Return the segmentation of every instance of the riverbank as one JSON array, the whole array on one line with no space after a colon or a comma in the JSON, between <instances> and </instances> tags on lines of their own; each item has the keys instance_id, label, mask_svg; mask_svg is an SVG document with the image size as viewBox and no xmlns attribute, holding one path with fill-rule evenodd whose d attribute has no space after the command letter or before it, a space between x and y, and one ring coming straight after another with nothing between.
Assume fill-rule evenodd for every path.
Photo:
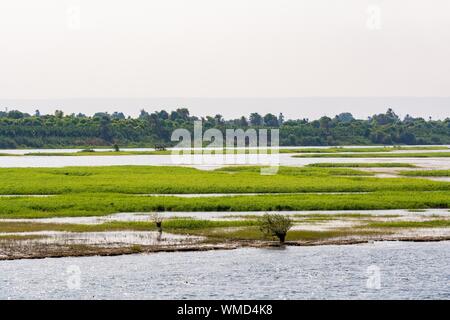
<instances>
[{"instance_id":1,"label":"riverbank","mask_svg":"<svg viewBox=\"0 0 450 320\"><path fill-rule=\"evenodd\" d=\"M0 299L144 299L346 299L446 299L450 298L448 288L450 252L450 242L403 242L397 241L379 242L375 241L366 244L346 245L292 246L261 248L244 247L233 250L223 250L167 252L110 256L96 256L0 261L1 268L0 281L3 285L0 291ZM367 287L367 280L375 272L380 278L379 288Z\"/></svg>"},{"instance_id":2,"label":"riverbank","mask_svg":"<svg viewBox=\"0 0 450 320\"><path fill-rule=\"evenodd\" d=\"M262 249L287 247L291 246L296 247L322 246L333 245L341 246L374 243L374 241L381 242L387 241L408 242L433 242L450 241L450 235L446 236L382 236L366 239L340 239L297 241L288 241L282 245L277 242L261 241L233 241L225 243L211 244L206 243L202 244L178 246L167 246L163 245L149 246L136 245L127 247L103 247L83 245L54 245L38 246L28 245L22 246L17 242L12 246L0 246L0 261L11 260L34 259L57 258L98 256L115 256L137 254L148 254L164 252L168 253L179 252L200 252L218 250L232 250L244 248L258 248Z\"/></svg>"},{"instance_id":3,"label":"riverbank","mask_svg":"<svg viewBox=\"0 0 450 320\"><path fill-rule=\"evenodd\" d=\"M201 251L250 247L262 248L279 247L280 243L273 238L264 236L260 229L258 219L264 212L235 214L218 212L206 214L192 212L178 217L175 213L164 215L163 232L158 232L155 223L151 221L151 214L118 214L102 218L86 217L35 219L0 219L0 260L56 257L106 255L104 256L139 253L190 251ZM450 240L450 215L444 210L420 211L392 211L348 213L344 212L329 212L315 213L293 212L284 214L291 218L293 225L287 236L285 246L344 245L366 243L377 241L402 241L429 242Z\"/></svg>"}]
</instances>

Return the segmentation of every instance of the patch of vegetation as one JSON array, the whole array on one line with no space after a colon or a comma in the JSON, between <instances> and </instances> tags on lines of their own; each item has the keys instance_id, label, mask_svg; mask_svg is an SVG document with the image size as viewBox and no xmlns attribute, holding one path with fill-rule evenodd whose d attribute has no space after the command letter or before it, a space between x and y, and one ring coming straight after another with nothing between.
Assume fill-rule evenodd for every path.
<instances>
[{"instance_id":1,"label":"patch of vegetation","mask_svg":"<svg viewBox=\"0 0 450 320\"><path fill-rule=\"evenodd\" d=\"M165 150L167 151L117 151L113 150L103 151L97 151L93 150L89 151L85 150L69 152L34 152L26 153L22 156L104 156L137 155L170 155L172 151Z\"/></svg>"},{"instance_id":2,"label":"patch of vegetation","mask_svg":"<svg viewBox=\"0 0 450 320\"><path fill-rule=\"evenodd\" d=\"M450 192L446 191L425 192L421 191L417 192L409 191L405 192L394 191L360 194L317 194L283 195L232 196L216 197L202 197L192 198L169 196L136 197L132 195L118 194L104 194L100 193L59 195L51 197L0 197L0 218L35 218L73 216L98 216L121 212L206 211L279 211L332 210L372 210L395 209L409 209L450 208ZM164 225L167 227L168 220Z\"/></svg>"},{"instance_id":3,"label":"patch of vegetation","mask_svg":"<svg viewBox=\"0 0 450 320\"><path fill-rule=\"evenodd\" d=\"M355 148L357 147L349 148L342 147L328 148L314 148L292 149L281 149L279 153L360 153L383 152L403 151L408 150L448 150L448 148L444 146L413 146L409 147L403 146L397 146L389 147L385 146L386 147L363 147Z\"/></svg>"},{"instance_id":4,"label":"patch of vegetation","mask_svg":"<svg viewBox=\"0 0 450 320\"><path fill-rule=\"evenodd\" d=\"M360 218L377 217L377 216L370 214L350 213L343 213L335 214L329 213L331 214L295 214L291 216L300 218L317 219L324 219L331 218L329 219L348 218Z\"/></svg>"},{"instance_id":5,"label":"patch of vegetation","mask_svg":"<svg viewBox=\"0 0 450 320\"><path fill-rule=\"evenodd\" d=\"M258 219L260 225L260 229L264 235L269 236L274 236L278 238L281 244L285 242L286 235L291 228L293 224L292 220L288 216L280 214L266 214Z\"/></svg>"},{"instance_id":6,"label":"patch of vegetation","mask_svg":"<svg viewBox=\"0 0 450 320\"><path fill-rule=\"evenodd\" d=\"M42 231L82 232L94 232L117 231L154 231L158 228L151 222L119 221L115 221L99 224L83 224L53 223L31 222L20 222L0 221L0 232L5 233L35 232ZM260 224L255 220L247 220L243 221L239 220L233 221L226 220L222 221L218 220L177 219L168 219L164 224L165 231L174 232L183 230L188 231L203 229L224 228L236 227L255 226Z\"/></svg>"},{"instance_id":7,"label":"patch of vegetation","mask_svg":"<svg viewBox=\"0 0 450 320\"><path fill-rule=\"evenodd\" d=\"M301 158L445 158L450 157L450 152L422 152L420 153L353 153L355 154L350 153L322 154L313 154L299 155L295 155L292 157Z\"/></svg>"},{"instance_id":8,"label":"patch of vegetation","mask_svg":"<svg viewBox=\"0 0 450 320\"><path fill-rule=\"evenodd\" d=\"M416 170L412 171L402 171L398 174L405 176L411 176L430 177L450 177L450 170Z\"/></svg>"},{"instance_id":9,"label":"patch of vegetation","mask_svg":"<svg viewBox=\"0 0 450 320\"><path fill-rule=\"evenodd\" d=\"M316 240L323 240L336 238L360 236L367 236L376 235L389 234L389 232L383 232L368 230L337 229L339 230L321 231L298 230L294 230L288 233L287 239L288 241L311 240L311 241Z\"/></svg>"},{"instance_id":10,"label":"patch of vegetation","mask_svg":"<svg viewBox=\"0 0 450 320\"><path fill-rule=\"evenodd\" d=\"M141 253L143 250L141 245L134 244L136 245L132 245L130 248L130 250L134 253Z\"/></svg>"},{"instance_id":11,"label":"patch of vegetation","mask_svg":"<svg viewBox=\"0 0 450 320\"><path fill-rule=\"evenodd\" d=\"M367 236L374 235L389 234L389 232L382 232L374 230L343 229L342 229L339 230L323 231L292 230L287 233L286 241L309 241L326 240L335 238L355 236ZM266 240L267 238L263 235L258 227L246 227L242 228L226 229L202 230L198 230L190 234L202 236L221 241L226 240ZM275 240L277 239L273 238L271 239Z\"/></svg>"},{"instance_id":12,"label":"patch of vegetation","mask_svg":"<svg viewBox=\"0 0 450 320\"><path fill-rule=\"evenodd\" d=\"M269 176L260 174L259 167L234 167L224 168L218 171L205 171L183 167L131 166L113 166L109 167L76 167L54 168L0 168L0 194L9 195L47 195L84 193L165 194L243 193L293 193L344 192L399 191L427 191L450 190L450 183L446 182L421 179L364 177L367 173L356 170L343 168L322 168L280 167L279 174Z\"/></svg>"},{"instance_id":13,"label":"patch of vegetation","mask_svg":"<svg viewBox=\"0 0 450 320\"><path fill-rule=\"evenodd\" d=\"M158 149L151 151L138 151L134 150L120 151L119 147L115 145L112 150L107 150L97 151L93 149L83 149L79 151L67 152L31 152L23 154L12 154L4 153L0 155L9 156L95 156L148 155L170 155L174 152L169 149ZM424 147L420 146L406 147L396 146L394 147L383 147L361 148L314 148L292 149L278 149L278 153L296 153L319 154L353 153L389 152L407 150L448 150L448 148L444 146L441 147L437 146L426 146ZM259 152L257 149L227 149L205 149L201 150L203 154L223 154L228 153L232 150L234 154L255 154ZM184 150L182 154L194 154L195 150ZM270 147L267 151L268 154L272 153Z\"/></svg>"},{"instance_id":14,"label":"patch of vegetation","mask_svg":"<svg viewBox=\"0 0 450 320\"><path fill-rule=\"evenodd\" d=\"M47 237L43 235L0 235L0 241L4 240L5 241L23 241L30 240L43 239Z\"/></svg>"},{"instance_id":15,"label":"patch of vegetation","mask_svg":"<svg viewBox=\"0 0 450 320\"><path fill-rule=\"evenodd\" d=\"M416 168L417 166L412 164L402 163L394 163L388 162L390 163L316 163L307 165L306 167L332 168Z\"/></svg>"},{"instance_id":16,"label":"patch of vegetation","mask_svg":"<svg viewBox=\"0 0 450 320\"><path fill-rule=\"evenodd\" d=\"M373 175L373 173L357 170L343 168L325 168L303 167L285 166L281 166L277 172L277 175L302 176L368 176ZM216 169L213 171L220 172L226 172L235 173L250 172L260 174L261 166L230 166Z\"/></svg>"},{"instance_id":17,"label":"patch of vegetation","mask_svg":"<svg viewBox=\"0 0 450 320\"><path fill-rule=\"evenodd\" d=\"M371 222L365 227L376 228L443 228L450 227L450 220L428 220L426 221L397 221L375 222Z\"/></svg>"}]
</instances>

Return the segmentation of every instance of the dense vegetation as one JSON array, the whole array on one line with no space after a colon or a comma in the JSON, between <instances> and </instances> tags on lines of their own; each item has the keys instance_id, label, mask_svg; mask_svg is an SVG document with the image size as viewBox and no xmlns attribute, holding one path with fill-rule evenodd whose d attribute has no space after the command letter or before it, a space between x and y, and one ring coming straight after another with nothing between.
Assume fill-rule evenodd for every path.
<instances>
[{"instance_id":1,"label":"dense vegetation","mask_svg":"<svg viewBox=\"0 0 450 320\"><path fill-rule=\"evenodd\" d=\"M306 167L332 168L415 168L418 166L412 165L414 164L403 163L396 163L386 162L384 163L316 163L307 165Z\"/></svg>"},{"instance_id":2,"label":"dense vegetation","mask_svg":"<svg viewBox=\"0 0 450 320\"><path fill-rule=\"evenodd\" d=\"M306 194L272 195L268 194L252 196L235 196L186 198L173 196L154 196L144 197L132 195L108 193L68 194L37 198L33 197L0 197L0 218L41 218L71 216L99 216L122 212L144 212L163 211L186 212L234 211L238 212L247 211L291 211L330 210L373 210L406 209L450 208L450 195L448 191L425 192L403 191L399 192L390 191L388 192L376 192L360 194Z\"/></svg>"},{"instance_id":3,"label":"dense vegetation","mask_svg":"<svg viewBox=\"0 0 450 320\"><path fill-rule=\"evenodd\" d=\"M280 167L277 175L269 176L260 174L260 167L228 167L213 171L205 171L192 168L178 167L138 166L112 166L108 167L78 167L56 168L0 168L0 195L45 195L87 193L115 193L139 195L152 194L194 194L223 193L305 193L328 192L349 192L398 191L450 191L450 183L425 179L395 178L385 178L365 177L374 173L346 168Z\"/></svg>"},{"instance_id":4,"label":"dense vegetation","mask_svg":"<svg viewBox=\"0 0 450 320\"><path fill-rule=\"evenodd\" d=\"M307 210L350 210L450 208L450 183L423 179L399 178L380 178L360 176L367 173L347 168L281 167L278 174L273 176L259 175L260 167L230 167L212 171L203 171L191 168L169 167L120 166L116 167L30 168L0 169L0 195L0 218L17 218L22 217L37 218L61 216L86 216L105 215L118 212L187 211L284 211ZM258 193L258 195L183 197L175 196L180 193ZM28 195L53 195L42 197L34 197ZM160 194L175 194L170 196Z\"/></svg>"},{"instance_id":5,"label":"dense vegetation","mask_svg":"<svg viewBox=\"0 0 450 320\"><path fill-rule=\"evenodd\" d=\"M109 146L116 144L123 146L152 146L156 144L172 145L170 138L174 129L181 128L192 130L194 120L203 120L203 129L216 128L222 131L228 128L280 128L280 145L314 145L321 146L325 145L416 144L450 144L450 119L440 120L428 120L407 116L401 120L390 108L386 113L375 115L366 120L358 120L348 113L343 113L332 118L325 117L312 121L307 119L285 120L281 113L278 117L272 114L261 115L253 112L248 118L243 116L238 119L225 120L221 115L209 116L202 118L191 116L187 109L183 108L172 112L162 111L150 113L142 110L138 118L125 117L123 113L97 113L91 117L81 114L64 115L62 111L57 110L54 115L41 115L38 110L32 115L18 111L0 112L0 148L12 148L27 147L32 148L82 146Z\"/></svg>"},{"instance_id":6,"label":"dense vegetation","mask_svg":"<svg viewBox=\"0 0 450 320\"><path fill-rule=\"evenodd\" d=\"M295 155L292 157L301 158L450 158L450 152L426 152L416 153L410 152L408 153L344 153L328 154L324 153L320 154L300 155Z\"/></svg>"}]
</instances>

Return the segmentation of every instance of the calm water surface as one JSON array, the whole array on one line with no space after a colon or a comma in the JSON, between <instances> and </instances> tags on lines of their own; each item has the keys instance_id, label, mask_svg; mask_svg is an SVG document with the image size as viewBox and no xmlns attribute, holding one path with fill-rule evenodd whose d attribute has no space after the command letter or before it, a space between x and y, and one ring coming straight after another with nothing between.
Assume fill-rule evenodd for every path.
<instances>
[{"instance_id":1,"label":"calm water surface","mask_svg":"<svg viewBox=\"0 0 450 320\"><path fill-rule=\"evenodd\" d=\"M166 166L179 165L190 166L205 170L217 168L224 165L218 165L213 162L209 163L205 158L205 163L201 164L178 163L173 161L173 158L169 155L124 155L120 156L26 156L22 157L12 156L0 156L0 167L10 168L17 167L54 167L77 166L105 166L128 165L148 165ZM433 169L450 169L450 160L447 158L372 158L368 159L364 158L295 158L290 154L279 154L278 165L291 166L301 166L316 163L380 163L384 162L389 163L393 162L414 164L418 166ZM259 163L262 165L267 165L267 163ZM257 163L251 163L256 165Z\"/></svg>"},{"instance_id":2,"label":"calm water surface","mask_svg":"<svg viewBox=\"0 0 450 320\"><path fill-rule=\"evenodd\" d=\"M183 163L179 163L174 160L171 155L124 155L120 156L28 156L24 157L10 156L0 156L0 167L54 167L77 166L102 166L125 165L185 165L207 170L212 169L222 166L213 161L203 158L202 164ZM445 158L373 158L369 159L357 158L293 158L291 154L284 154L279 154L279 160L273 159L281 165L286 165L299 166L313 163L328 162L342 163L379 162L390 162L409 163L428 168L450 169L450 161ZM0 153L8 153L18 155L28 153L50 152L54 153L67 152L76 152L82 149L17 149L9 150L3 149ZM152 151L155 149L149 148L122 148L121 151ZM404 150L403 152L441 152L444 150ZM281 149L316 148L329 148L327 147L298 147L286 146ZM271 160L266 160L260 165L267 165ZM361 146L346 146L346 148L363 147ZM373 148L378 146L364 146L364 148ZM98 151L104 151L108 149L94 149ZM449 148L450 146L439 146Z\"/></svg>"},{"instance_id":3,"label":"calm water surface","mask_svg":"<svg viewBox=\"0 0 450 320\"><path fill-rule=\"evenodd\" d=\"M0 262L0 299L7 299L174 299L383 299L450 299L450 242L421 243L381 242L367 245L307 247L289 247L285 249L243 249L224 251L170 253L108 257L63 258L55 259L4 261ZM380 289L367 287L367 281L370 275L380 278ZM368 271L379 270L379 274Z\"/></svg>"}]
</instances>

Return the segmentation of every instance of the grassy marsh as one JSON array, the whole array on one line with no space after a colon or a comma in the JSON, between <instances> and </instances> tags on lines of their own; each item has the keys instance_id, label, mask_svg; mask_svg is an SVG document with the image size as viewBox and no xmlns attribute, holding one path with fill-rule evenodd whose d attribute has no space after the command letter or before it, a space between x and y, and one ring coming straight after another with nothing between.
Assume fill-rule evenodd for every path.
<instances>
[{"instance_id":1,"label":"grassy marsh","mask_svg":"<svg viewBox=\"0 0 450 320\"><path fill-rule=\"evenodd\" d=\"M420 177L450 177L450 170L417 170L413 171L403 171L398 174L405 176Z\"/></svg>"},{"instance_id":2,"label":"grassy marsh","mask_svg":"<svg viewBox=\"0 0 450 320\"><path fill-rule=\"evenodd\" d=\"M309 154L295 155L292 157L301 158L445 158L450 157L450 152L428 152L412 153L414 152L408 153L378 153L373 152L369 153L337 153Z\"/></svg>"},{"instance_id":3,"label":"grassy marsh","mask_svg":"<svg viewBox=\"0 0 450 320\"><path fill-rule=\"evenodd\" d=\"M186 219L175 218L163 221L163 230L168 233L207 237L211 241L244 240L273 240L264 237L259 228L259 221L254 219L235 220L231 221ZM440 219L434 219L423 221L388 221L368 220L365 215L366 220L362 219L362 224L354 228L338 228L320 231L312 230L292 230L288 232L287 241L321 240L333 238L361 236L386 235L391 234L393 229L408 228L450 228L450 220ZM71 224L8 222L0 222L0 233L18 233L14 235L0 235L0 239L11 240L29 240L42 238L46 235L21 235L22 232L54 231L65 232L82 232L131 231L156 231L155 223L150 222L117 222L89 225ZM314 224L323 220L300 221L302 224L307 223ZM357 218L353 216L343 216L339 219L343 221L349 218Z\"/></svg>"},{"instance_id":4,"label":"grassy marsh","mask_svg":"<svg viewBox=\"0 0 450 320\"><path fill-rule=\"evenodd\" d=\"M384 163L317 163L306 165L306 167L329 168L417 168L417 166L413 164L403 163L397 163L388 162Z\"/></svg>"},{"instance_id":5,"label":"grassy marsh","mask_svg":"<svg viewBox=\"0 0 450 320\"><path fill-rule=\"evenodd\" d=\"M417 151L422 150L449 150L449 148L445 146L391 146L389 147L351 147L353 148L345 147L317 148L290 149L280 149L280 153L360 153L383 152L406 151L417 150Z\"/></svg>"},{"instance_id":6,"label":"grassy marsh","mask_svg":"<svg viewBox=\"0 0 450 320\"><path fill-rule=\"evenodd\" d=\"M7 233L35 232L44 231L77 232L94 232L117 231L156 231L157 229L154 222L129 222L115 221L99 224L72 224L32 222L20 222L0 221L0 233ZM183 219L169 219L163 222L164 230L171 232L178 230L192 230L218 228L245 227L248 226L254 226L259 223L255 220L223 220L225 221L215 220Z\"/></svg>"},{"instance_id":7,"label":"grassy marsh","mask_svg":"<svg viewBox=\"0 0 450 320\"><path fill-rule=\"evenodd\" d=\"M280 147L278 150L279 153L353 153L388 152L410 150L430 150L448 150L448 147L444 146L385 146L381 147L337 147L315 148L286 148ZM18 154L0 153L0 156L112 156L135 155L168 155L172 154L172 150L130 150L116 151L105 148L105 150L95 150L87 148L87 150L62 152L30 152L22 154ZM204 149L200 152L209 153L222 153L229 152L232 150L236 153L245 152L246 154L253 153L257 153L258 151L254 149L229 149L225 148L223 149ZM195 150L186 150L184 151L193 154ZM271 152L269 147L268 152Z\"/></svg>"},{"instance_id":8,"label":"grassy marsh","mask_svg":"<svg viewBox=\"0 0 450 320\"><path fill-rule=\"evenodd\" d=\"M406 192L390 191L388 192L375 192L363 194L312 194L290 195L267 195L223 197L206 197L190 198L171 196L156 197L158 196L138 197L131 195L106 193L59 195L49 198L13 197L0 199L0 218L37 218L75 216L101 216L119 212L188 211L281 211L328 210L365 210L450 208L450 192L446 191L422 192Z\"/></svg>"},{"instance_id":9,"label":"grassy marsh","mask_svg":"<svg viewBox=\"0 0 450 320\"><path fill-rule=\"evenodd\" d=\"M121 212L180 211L251 211L340 210L405 209L450 208L450 183L423 179L366 177L367 173L347 168L281 167L277 175L269 176L260 175L260 167L252 166L228 167L213 171L204 171L191 168L175 167L116 166L112 167L23 168L0 169L0 195L24 195L0 197L0 217L5 218L35 218L65 216L95 216ZM189 198L173 196L148 196L144 194L182 194L185 193L193 194L222 193L256 193L260 195L195 197ZM40 194L53 194L53 197L31 197Z\"/></svg>"},{"instance_id":10,"label":"grassy marsh","mask_svg":"<svg viewBox=\"0 0 450 320\"><path fill-rule=\"evenodd\" d=\"M450 220L445 220L433 219L435 220L419 221L377 221L369 222L366 227L375 228L450 228Z\"/></svg>"},{"instance_id":11,"label":"grassy marsh","mask_svg":"<svg viewBox=\"0 0 450 320\"><path fill-rule=\"evenodd\" d=\"M373 173L346 168L280 167L278 174L271 176L261 175L258 167L228 167L213 172L181 167L133 166L113 166L109 167L76 167L54 168L0 168L0 195L48 195L86 193L160 194L252 193L293 193L344 192L399 191L429 191L450 190L450 183L441 181L433 181L425 179L393 178L385 178L365 177Z\"/></svg>"}]
</instances>

